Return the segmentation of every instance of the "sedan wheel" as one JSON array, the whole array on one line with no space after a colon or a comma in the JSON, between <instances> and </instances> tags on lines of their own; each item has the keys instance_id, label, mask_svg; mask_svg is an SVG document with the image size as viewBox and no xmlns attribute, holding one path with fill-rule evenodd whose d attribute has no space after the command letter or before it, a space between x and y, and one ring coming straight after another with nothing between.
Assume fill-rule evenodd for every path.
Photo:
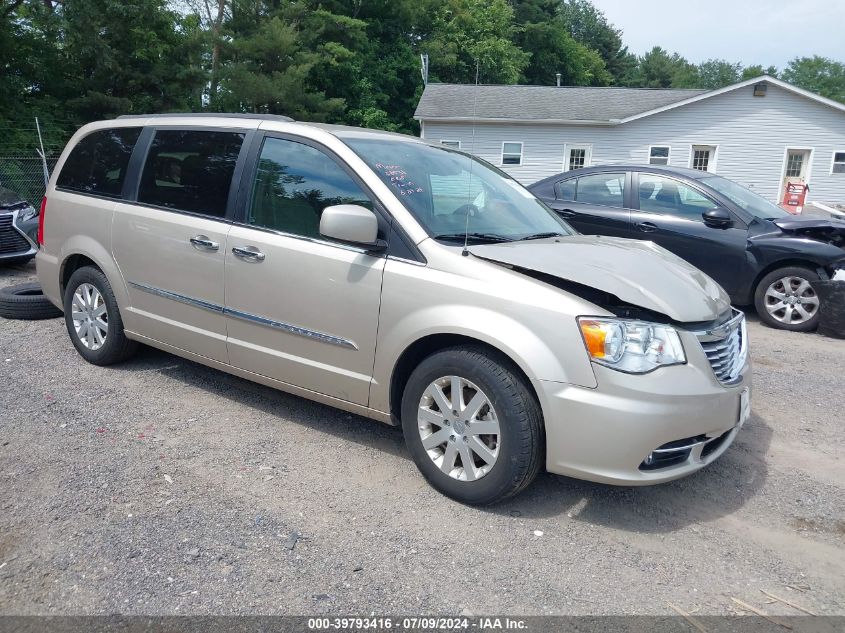
<instances>
[{"instance_id":1,"label":"sedan wheel","mask_svg":"<svg viewBox=\"0 0 845 633\"><path fill-rule=\"evenodd\" d=\"M442 472L452 478L462 481L474 481L485 476L495 464L499 453L500 431L498 418L488 396L473 382L457 376L444 376L430 383L420 399L418 415L418 429L422 444L429 457Z\"/></svg>"},{"instance_id":2,"label":"sedan wheel","mask_svg":"<svg viewBox=\"0 0 845 633\"><path fill-rule=\"evenodd\" d=\"M820 316L820 300L812 284L820 280L818 274L809 268L798 266L789 266L771 271L760 280L756 287L754 297L755 306L760 319L771 327L795 331L810 331L817 327Z\"/></svg>"},{"instance_id":3,"label":"sedan wheel","mask_svg":"<svg viewBox=\"0 0 845 633\"><path fill-rule=\"evenodd\" d=\"M797 276L785 276L775 281L769 285L765 293L765 309L774 320L791 325L800 325L809 321L817 314L819 307L819 299L808 280Z\"/></svg>"},{"instance_id":4,"label":"sedan wheel","mask_svg":"<svg viewBox=\"0 0 845 633\"><path fill-rule=\"evenodd\" d=\"M73 295L71 316L76 334L82 344L92 350L98 350L104 345L108 334L108 312L104 297L95 286L89 283L82 283L75 291Z\"/></svg>"}]
</instances>

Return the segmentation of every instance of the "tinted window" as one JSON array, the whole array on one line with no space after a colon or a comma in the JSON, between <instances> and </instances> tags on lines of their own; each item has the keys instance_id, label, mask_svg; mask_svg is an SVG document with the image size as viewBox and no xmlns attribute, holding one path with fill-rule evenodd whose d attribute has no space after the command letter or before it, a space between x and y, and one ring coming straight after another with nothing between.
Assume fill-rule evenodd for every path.
<instances>
[{"instance_id":1,"label":"tinted window","mask_svg":"<svg viewBox=\"0 0 845 633\"><path fill-rule=\"evenodd\" d=\"M57 186L63 189L118 198L120 197L126 171L133 148L141 132L141 128L132 127L97 131L85 136L72 150L57 179Z\"/></svg>"},{"instance_id":2,"label":"tinted window","mask_svg":"<svg viewBox=\"0 0 845 633\"><path fill-rule=\"evenodd\" d=\"M694 189L681 182L661 176L641 173L639 177L639 209L644 211L687 218L701 221L703 212L719 205Z\"/></svg>"},{"instance_id":3,"label":"tinted window","mask_svg":"<svg viewBox=\"0 0 845 633\"><path fill-rule=\"evenodd\" d=\"M623 194L625 173L605 173L578 177L576 196L577 202L613 207L624 207Z\"/></svg>"},{"instance_id":4,"label":"tinted window","mask_svg":"<svg viewBox=\"0 0 845 633\"><path fill-rule=\"evenodd\" d=\"M556 187L556 198L563 201L575 201L576 185L576 179L557 182Z\"/></svg>"},{"instance_id":5,"label":"tinted window","mask_svg":"<svg viewBox=\"0 0 845 633\"><path fill-rule=\"evenodd\" d=\"M221 218L225 215L229 191L235 166L244 137L244 133L232 132L173 130L158 130L150 147L142 174L138 197L139 202Z\"/></svg>"},{"instance_id":6,"label":"tinted window","mask_svg":"<svg viewBox=\"0 0 845 633\"><path fill-rule=\"evenodd\" d=\"M301 236L318 237L320 218L324 209L329 206L341 204L356 204L372 209L372 203L360 187L334 160L319 150L305 144L282 139L266 138L261 151L248 219L249 223Z\"/></svg>"}]
</instances>

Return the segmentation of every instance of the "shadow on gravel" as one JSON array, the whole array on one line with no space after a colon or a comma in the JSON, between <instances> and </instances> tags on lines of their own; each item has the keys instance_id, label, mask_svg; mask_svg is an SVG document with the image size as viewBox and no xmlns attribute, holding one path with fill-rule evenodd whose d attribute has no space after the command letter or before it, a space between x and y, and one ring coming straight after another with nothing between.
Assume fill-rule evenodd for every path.
<instances>
[{"instance_id":1,"label":"shadow on gravel","mask_svg":"<svg viewBox=\"0 0 845 633\"><path fill-rule=\"evenodd\" d=\"M396 456L411 459L405 448L401 429L280 391L182 358L147 346L142 346L136 357L125 363L111 366L110 369L131 372L157 371L190 387L200 389L271 416L281 416L286 420L333 436L338 438L381 450Z\"/></svg>"},{"instance_id":2,"label":"shadow on gravel","mask_svg":"<svg viewBox=\"0 0 845 633\"><path fill-rule=\"evenodd\" d=\"M733 513L760 492L766 481L767 469L765 459L772 437L771 427L760 417L752 415L731 447L717 460L691 476L668 483L643 487L619 487L593 483L545 473L541 475L533 485L517 498L490 509L495 513L505 515L519 514L524 517L545 518L559 516L564 520L574 520L629 531L645 533L669 533L693 524L710 521Z\"/></svg>"},{"instance_id":3,"label":"shadow on gravel","mask_svg":"<svg viewBox=\"0 0 845 633\"><path fill-rule=\"evenodd\" d=\"M767 472L765 461L772 435L771 427L757 415L752 415L734 443L716 462L686 478L660 485L643 487L616 487L542 473L530 487L513 499L479 511L506 516L521 516L527 518L547 518L560 517L561 521L574 520L638 533L670 533L692 524L706 522L735 512L758 493L765 483ZM242 406L273 416L279 415L291 422L336 437L409 459L400 429L348 413L224 373L152 348L143 347L136 358L113 369L131 372L158 371L193 388L205 390Z\"/></svg>"}]
</instances>

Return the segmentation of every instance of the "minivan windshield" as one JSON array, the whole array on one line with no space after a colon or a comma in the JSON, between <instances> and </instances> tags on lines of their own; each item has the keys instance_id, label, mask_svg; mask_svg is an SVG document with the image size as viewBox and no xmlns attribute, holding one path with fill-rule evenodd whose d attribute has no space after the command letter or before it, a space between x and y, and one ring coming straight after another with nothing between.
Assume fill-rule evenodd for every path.
<instances>
[{"instance_id":1,"label":"minivan windshield","mask_svg":"<svg viewBox=\"0 0 845 633\"><path fill-rule=\"evenodd\" d=\"M728 198L744 210L758 218L765 219L776 219L786 217L791 217L789 213L764 198L758 194L730 180L717 176L710 176L701 179L702 182Z\"/></svg>"},{"instance_id":2,"label":"minivan windshield","mask_svg":"<svg viewBox=\"0 0 845 633\"><path fill-rule=\"evenodd\" d=\"M432 237L446 241L463 242L465 230L471 242L499 242L540 238L574 234L574 230L516 181L486 162L459 151L403 140L348 137L343 139L377 174L393 191Z\"/></svg>"}]
</instances>

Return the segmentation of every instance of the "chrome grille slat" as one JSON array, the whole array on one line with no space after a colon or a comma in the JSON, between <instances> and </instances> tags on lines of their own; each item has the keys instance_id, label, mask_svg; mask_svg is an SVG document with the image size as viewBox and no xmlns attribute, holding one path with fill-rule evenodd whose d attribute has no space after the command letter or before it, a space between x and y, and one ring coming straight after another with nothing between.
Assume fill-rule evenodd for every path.
<instances>
[{"instance_id":1,"label":"chrome grille slat","mask_svg":"<svg viewBox=\"0 0 845 633\"><path fill-rule=\"evenodd\" d=\"M13 214L4 214L0 216L0 255L7 255L19 253L24 253L30 250L30 244L23 235L14 228L13 223Z\"/></svg>"},{"instance_id":2,"label":"chrome grille slat","mask_svg":"<svg viewBox=\"0 0 845 633\"><path fill-rule=\"evenodd\" d=\"M724 384L729 384L737 380L747 357L747 336L745 318L743 313L737 310L733 310L733 315L730 320L721 325L710 330L694 332L699 340L703 351L717 379Z\"/></svg>"}]
</instances>

